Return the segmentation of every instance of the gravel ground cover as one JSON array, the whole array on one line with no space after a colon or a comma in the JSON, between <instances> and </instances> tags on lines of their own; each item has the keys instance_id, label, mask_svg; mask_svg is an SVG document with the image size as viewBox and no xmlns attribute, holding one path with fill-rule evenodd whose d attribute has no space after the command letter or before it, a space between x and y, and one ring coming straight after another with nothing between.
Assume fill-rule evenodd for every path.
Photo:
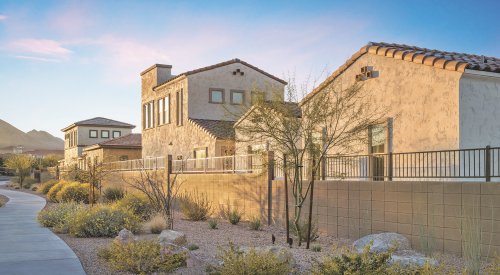
<instances>
[{"instance_id":1,"label":"gravel ground cover","mask_svg":"<svg viewBox=\"0 0 500 275\"><path fill-rule=\"evenodd\" d=\"M276 237L276 245L287 246L285 242L286 236L284 229L274 226L263 226L260 231L249 230L249 222L242 222L237 225L231 225L227 220L219 219L218 229L214 230L209 229L207 221L188 221L181 212L175 212L174 230L182 232L186 234L188 244L192 242L196 243L200 249L193 251L204 263L218 264L215 256L218 252L217 248L218 244L227 249L228 237L234 243L241 247L255 246L255 247L272 245L271 237L273 233ZM86 273L91 274L132 274L107 269L97 258L97 248L107 245L114 238L77 238L68 234L57 234L73 250L80 260ZM335 243L339 247L345 245L350 248L354 240L338 238L327 236L322 236L312 244L320 244L323 252L314 252L305 249L305 243L299 248L295 244L291 251L297 261L295 273L300 274L306 274L309 267L307 260L311 257L319 258L330 255L334 251L332 248ZM460 257L454 255L437 253L436 258L439 263L445 262L447 269L453 268L457 270L463 269L464 260ZM193 268L180 267L172 274L205 274L204 266ZM47 199L46 195L27 189L15 189L11 187L0 186L0 188L34 194ZM159 235L150 234L144 229L136 236L140 239L144 238L153 239ZM46 207L50 207L51 203L47 201Z\"/></svg>"},{"instance_id":2,"label":"gravel ground cover","mask_svg":"<svg viewBox=\"0 0 500 275\"><path fill-rule=\"evenodd\" d=\"M7 203L9 200L10 199L6 196L0 194L0 202L4 201L2 202Z\"/></svg>"}]
</instances>

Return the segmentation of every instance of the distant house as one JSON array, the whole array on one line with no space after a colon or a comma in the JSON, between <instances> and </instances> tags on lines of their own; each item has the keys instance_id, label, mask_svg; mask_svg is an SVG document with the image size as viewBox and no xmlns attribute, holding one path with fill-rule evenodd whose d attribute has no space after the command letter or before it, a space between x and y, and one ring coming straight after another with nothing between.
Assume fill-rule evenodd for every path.
<instances>
[{"instance_id":1,"label":"distant house","mask_svg":"<svg viewBox=\"0 0 500 275\"><path fill-rule=\"evenodd\" d=\"M61 131L65 133L65 140L64 161L59 162L64 165L70 165L75 163L82 154L85 147L115 138L118 138L122 136L131 134L135 126L130 124L100 117L90 119L76 122L61 130Z\"/></svg>"},{"instance_id":2,"label":"distant house","mask_svg":"<svg viewBox=\"0 0 500 275\"><path fill-rule=\"evenodd\" d=\"M10 146L2 148L0 148L0 154L4 154L8 153L13 154L20 154L26 152L35 150L36 149L27 148L22 145L19 145L15 146Z\"/></svg>"},{"instance_id":3,"label":"distant house","mask_svg":"<svg viewBox=\"0 0 500 275\"><path fill-rule=\"evenodd\" d=\"M221 104L227 103L228 108L242 104L249 105L256 93L252 88L253 83L263 87L267 84L282 87L288 83L258 68L238 59L234 59L229 61L175 75L171 74L171 65L156 64L141 73L142 83L141 105L142 123L142 157L158 157L170 154L176 159L189 157L200 158L230 155L234 153L234 144L232 140L234 136L233 121L224 121L224 112Z\"/></svg>"},{"instance_id":4,"label":"distant house","mask_svg":"<svg viewBox=\"0 0 500 275\"><path fill-rule=\"evenodd\" d=\"M111 139L92 145L88 146L84 148L82 156L86 156L92 159L96 158L96 157L102 160L107 158L107 161L120 161L138 159L142 158L142 151L141 134L129 134L117 138Z\"/></svg>"},{"instance_id":5,"label":"distant house","mask_svg":"<svg viewBox=\"0 0 500 275\"><path fill-rule=\"evenodd\" d=\"M44 158L48 155L57 155L64 156L64 150L35 150L31 151L24 152L21 154L32 156L30 157L39 158Z\"/></svg>"}]
</instances>

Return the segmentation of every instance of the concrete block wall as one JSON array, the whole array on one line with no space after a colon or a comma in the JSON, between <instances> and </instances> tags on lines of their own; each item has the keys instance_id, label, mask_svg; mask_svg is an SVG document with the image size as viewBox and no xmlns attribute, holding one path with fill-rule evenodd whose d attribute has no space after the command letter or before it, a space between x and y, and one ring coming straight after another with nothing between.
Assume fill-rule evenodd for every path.
<instances>
[{"instance_id":1,"label":"concrete block wall","mask_svg":"<svg viewBox=\"0 0 500 275\"><path fill-rule=\"evenodd\" d=\"M473 211L473 204L479 207L478 217L480 217L483 229L483 257L487 254L491 239L490 256L495 252L500 253L500 183L485 182L404 182L364 181L315 181L313 204L313 216L318 219L321 234L345 238L357 239L366 235L387 232L396 232L405 236L409 239L414 249L420 251L420 235L421 225L427 226L433 223L436 237L436 251L460 255L462 254L461 229L461 217L464 209L468 215ZM278 225L284 225L285 211L284 181L273 181L271 189L273 193L271 220ZM302 211L302 217L309 212L309 206L305 204ZM289 185L289 204L294 204L293 197ZM290 206L290 217L293 217L293 206Z\"/></svg>"}]
</instances>

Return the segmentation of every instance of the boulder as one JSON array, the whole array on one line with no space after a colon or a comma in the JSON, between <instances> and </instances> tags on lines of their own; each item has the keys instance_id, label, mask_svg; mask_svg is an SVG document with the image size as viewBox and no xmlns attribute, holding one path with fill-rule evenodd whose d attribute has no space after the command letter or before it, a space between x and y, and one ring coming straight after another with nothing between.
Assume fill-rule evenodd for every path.
<instances>
[{"instance_id":1,"label":"boulder","mask_svg":"<svg viewBox=\"0 0 500 275\"><path fill-rule=\"evenodd\" d=\"M187 248L172 244L173 243L164 243L160 249L160 253L162 257L162 259L165 259L165 257L174 255L183 252L187 255L189 255L189 257L186 261L185 263L187 267L194 267L203 265L203 263L192 251L188 251L188 249Z\"/></svg>"},{"instance_id":2,"label":"boulder","mask_svg":"<svg viewBox=\"0 0 500 275\"><path fill-rule=\"evenodd\" d=\"M266 246L262 247L256 247L255 249L257 253L262 253L267 254L270 252L276 255L279 262L280 261L289 260L290 266L293 267L296 265L296 261L291 252L286 248L282 246ZM251 249L252 248L248 247L246 248L242 248L241 250L245 253L249 253Z\"/></svg>"},{"instance_id":3,"label":"boulder","mask_svg":"<svg viewBox=\"0 0 500 275\"><path fill-rule=\"evenodd\" d=\"M366 236L358 240L353 243L353 248L355 248L357 253L362 253L365 246L369 245L372 240L374 241L370 250L371 253L378 252L383 253L392 248L395 241L398 245L396 251L405 250L411 250L411 245L407 238L402 235L395 233L382 233L380 234L375 234Z\"/></svg>"},{"instance_id":4,"label":"boulder","mask_svg":"<svg viewBox=\"0 0 500 275\"><path fill-rule=\"evenodd\" d=\"M163 230L159 236L157 238L160 242L161 245L167 243L179 245L186 243L186 237L184 233L171 230Z\"/></svg>"},{"instance_id":5,"label":"boulder","mask_svg":"<svg viewBox=\"0 0 500 275\"><path fill-rule=\"evenodd\" d=\"M430 264L433 268L434 267L438 264L437 263L436 259L432 258L428 258L424 255L416 252L412 250L399 250L401 251L396 251L392 253L391 258L389 262L391 263L400 262L401 265L406 266L410 264L415 264L419 266L424 266L427 260Z\"/></svg>"},{"instance_id":6,"label":"boulder","mask_svg":"<svg viewBox=\"0 0 500 275\"><path fill-rule=\"evenodd\" d=\"M134 236L132 232L126 229L124 229L120 231L118 235L114 240L117 245L121 246L128 243L128 241L132 240L135 241L137 240L137 237Z\"/></svg>"}]
</instances>

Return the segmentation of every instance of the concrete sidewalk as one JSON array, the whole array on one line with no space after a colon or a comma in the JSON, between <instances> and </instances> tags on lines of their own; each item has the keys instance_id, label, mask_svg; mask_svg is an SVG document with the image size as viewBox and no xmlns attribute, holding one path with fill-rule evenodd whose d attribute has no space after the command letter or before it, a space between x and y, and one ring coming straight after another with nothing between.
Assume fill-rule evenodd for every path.
<instances>
[{"instance_id":1,"label":"concrete sidewalk","mask_svg":"<svg viewBox=\"0 0 500 275\"><path fill-rule=\"evenodd\" d=\"M49 275L68 274L83 275L85 273L79 260L73 251L68 247L66 243L48 229L40 226L35 220L37 212L43 208L46 203L44 199L38 196L21 192L0 189L0 194L9 197L9 201L4 207L0 207L0 274L13 274L17 275L30 274Z\"/></svg>"}]
</instances>

